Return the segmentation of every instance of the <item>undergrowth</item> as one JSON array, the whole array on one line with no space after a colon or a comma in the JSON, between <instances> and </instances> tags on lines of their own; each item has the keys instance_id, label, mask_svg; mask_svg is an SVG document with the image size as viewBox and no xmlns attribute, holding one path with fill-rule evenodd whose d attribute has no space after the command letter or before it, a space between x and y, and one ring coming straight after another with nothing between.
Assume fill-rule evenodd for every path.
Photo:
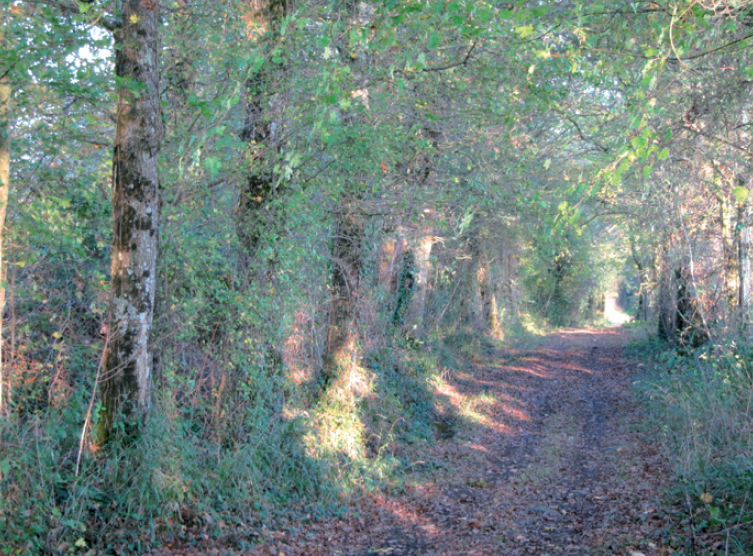
<instances>
[{"instance_id":1,"label":"undergrowth","mask_svg":"<svg viewBox=\"0 0 753 556\"><path fill-rule=\"evenodd\" d=\"M0 554L137 554L171 539L182 543L219 538L242 549L251 546L261 525L271 526L279 517L303 522L340 512L346 501L395 479L405 467L403 448L442 439L451 420L436 401L435 385L449 371L439 363L450 356L439 349L405 344L374 351L321 394L289 400L280 411L234 400L236 407L245 407L245 414L223 415L222 430L217 432L206 417L213 409L178 402L174 392L160 396L138 441L125 447L96 449L86 441L77 473L81 427L88 399L69 399L64 409L52 406L31 416L0 419ZM255 396L271 398L276 394L266 388ZM233 421L233 435L226 432Z\"/></svg>"},{"instance_id":2,"label":"undergrowth","mask_svg":"<svg viewBox=\"0 0 753 556\"><path fill-rule=\"evenodd\" d=\"M753 547L753 348L732 342L681 356L656 339L648 338L630 346L631 356L649 361L647 370L637 385L648 408L653 426L658 430L675 475L669 496L676 511L676 534L684 539L677 547L682 554L702 554L749 555Z\"/></svg>"}]
</instances>

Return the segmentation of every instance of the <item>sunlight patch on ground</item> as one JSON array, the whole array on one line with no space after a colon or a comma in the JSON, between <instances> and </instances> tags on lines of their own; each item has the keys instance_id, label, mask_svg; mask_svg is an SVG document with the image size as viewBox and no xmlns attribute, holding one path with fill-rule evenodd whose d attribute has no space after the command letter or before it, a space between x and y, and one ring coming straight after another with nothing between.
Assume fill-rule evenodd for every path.
<instances>
[{"instance_id":1,"label":"sunlight patch on ground","mask_svg":"<svg viewBox=\"0 0 753 556\"><path fill-rule=\"evenodd\" d=\"M508 408L505 404L489 394L471 395L465 394L453 385L444 380L435 385L436 393L443 397L452 405L459 416L470 422L483 425L501 434L512 435L516 433L514 429L494 419L493 416L503 408L506 413L515 414L519 411L515 408Z\"/></svg>"}]
</instances>

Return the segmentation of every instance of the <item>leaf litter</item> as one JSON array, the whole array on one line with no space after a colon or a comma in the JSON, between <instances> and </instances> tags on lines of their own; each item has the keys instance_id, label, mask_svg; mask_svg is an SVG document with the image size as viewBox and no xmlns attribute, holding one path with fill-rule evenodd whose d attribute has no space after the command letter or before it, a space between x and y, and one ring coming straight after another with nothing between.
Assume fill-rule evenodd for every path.
<instances>
[{"instance_id":1,"label":"leaf litter","mask_svg":"<svg viewBox=\"0 0 753 556\"><path fill-rule=\"evenodd\" d=\"M349 509L342 516L304 523L292 516L277 520L274 531L264 527L250 534L255 541L251 548L207 543L200 547L165 547L152 555L192 556L198 554L266 556L448 556L452 555L549 556L589 555L649 556L673 553L663 542L670 518L660 499L668 467L649 431L642 431L640 409L630 386L635 365L621 356L629 334L617 328L562 330L546 337L535 348L507 349L478 360L472 368L449 379L460 416L453 435L439 434L435 444L401 447L400 457L411 462L405 483L363 494L349 502Z\"/></svg>"}]
</instances>

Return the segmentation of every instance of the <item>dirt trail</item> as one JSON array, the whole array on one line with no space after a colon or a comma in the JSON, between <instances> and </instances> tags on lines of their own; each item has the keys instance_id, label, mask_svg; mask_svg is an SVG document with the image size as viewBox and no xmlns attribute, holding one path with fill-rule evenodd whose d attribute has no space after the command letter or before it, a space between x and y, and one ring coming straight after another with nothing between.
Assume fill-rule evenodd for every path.
<instances>
[{"instance_id":1,"label":"dirt trail","mask_svg":"<svg viewBox=\"0 0 753 556\"><path fill-rule=\"evenodd\" d=\"M636 431L637 413L631 390L631 365L620 356L626 337L619 329L564 330L546 337L537 347L502 351L465 373L454 375L441 394L458 405L457 434L430 446L418 447L411 456L416 472L398 494L375 494L360 503L357 511L335 521L304 525L288 532L272 532L248 554L353 556L538 555L604 555L649 556L663 554L657 534L664 521L657 502L664 468L658 450Z\"/></svg>"}]
</instances>

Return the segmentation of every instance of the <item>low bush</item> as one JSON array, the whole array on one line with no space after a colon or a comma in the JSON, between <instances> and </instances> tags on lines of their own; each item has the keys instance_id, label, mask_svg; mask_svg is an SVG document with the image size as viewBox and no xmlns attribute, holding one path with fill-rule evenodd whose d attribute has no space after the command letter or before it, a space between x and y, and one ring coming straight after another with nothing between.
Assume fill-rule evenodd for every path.
<instances>
[{"instance_id":1,"label":"low bush","mask_svg":"<svg viewBox=\"0 0 753 556\"><path fill-rule=\"evenodd\" d=\"M653 338L631 347L632 354L650 360L647 371L637 384L651 416L650 422L660 430L666 452L675 474L671 495L677 511L676 523L686 536L685 547L691 553L748 555L753 542L753 359L750 347L732 343L680 356Z\"/></svg>"}]
</instances>

